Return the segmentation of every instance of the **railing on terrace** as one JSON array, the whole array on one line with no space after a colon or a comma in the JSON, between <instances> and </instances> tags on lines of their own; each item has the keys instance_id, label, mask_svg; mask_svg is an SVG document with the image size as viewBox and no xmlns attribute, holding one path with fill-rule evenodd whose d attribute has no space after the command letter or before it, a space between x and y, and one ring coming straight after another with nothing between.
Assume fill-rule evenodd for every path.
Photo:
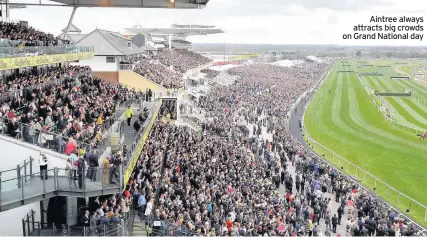
<instances>
[{"instance_id":1,"label":"railing on terrace","mask_svg":"<svg viewBox=\"0 0 427 237\"><path fill-rule=\"evenodd\" d=\"M119 70L129 71L133 71L134 67L135 67L134 64L119 64Z\"/></svg>"},{"instance_id":2,"label":"railing on terrace","mask_svg":"<svg viewBox=\"0 0 427 237\"><path fill-rule=\"evenodd\" d=\"M7 118L0 118L0 134L6 136L34 145L41 147L61 153L65 152L66 147L69 138L65 136L61 133L57 133L56 127L52 127L52 131L47 131L42 129L38 129L34 126L29 124L25 124L18 122L14 122ZM93 143L88 140L83 141L79 140L75 141L78 148L86 149L86 151L92 148L105 149L108 145L108 141L106 132L107 128L110 124L110 120L104 120L103 127L103 134L98 138L102 138Z\"/></svg>"},{"instance_id":3,"label":"railing on terrace","mask_svg":"<svg viewBox=\"0 0 427 237\"><path fill-rule=\"evenodd\" d=\"M79 225L69 226L63 224L61 228L58 229L53 223L50 224L41 222L36 220L37 213L32 209L22 218L23 236L132 236L131 231L134 219L136 213L134 202L129 208L128 212L124 212L121 217L119 222L112 223L106 224L99 224L95 226L85 225L77 224ZM84 209L90 209L87 205L86 207L81 207ZM74 216L75 219L81 216Z\"/></svg>"},{"instance_id":4,"label":"railing on terrace","mask_svg":"<svg viewBox=\"0 0 427 237\"><path fill-rule=\"evenodd\" d=\"M23 236L91 236L131 236L130 231L132 225L135 212L134 206L132 204L128 212L123 213L122 219L121 217L119 222L112 223L106 224L99 224L95 226L78 225L70 226L63 224L62 228L57 228L53 223L49 225L40 221L36 221L36 212L32 209L22 218Z\"/></svg>"},{"instance_id":5,"label":"railing on terrace","mask_svg":"<svg viewBox=\"0 0 427 237\"><path fill-rule=\"evenodd\" d=\"M29 56L46 55L64 54L79 53L94 52L94 46L81 46L71 45L49 46L24 46L20 47L13 44L13 46L3 42L3 44L0 39L0 58L19 57Z\"/></svg>"},{"instance_id":6,"label":"railing on terrace","mask_svg":"<svg viewBox=\"0 0 427 237\"><path fill-rule=\"evenodd\" d=\"M138 159L144 145L145 145L145 141L148 137L151 129L154 123L161 106L162 102L161 99L156 101L154 112L149 114L149 115L145 122L141 127L138 133L136 133L131 145L129 145L126 155L123 160L123 164L125 177L125 184L128 181Z\"/></svg>"},{"instance_id":7,"label":"railing on terrace","mask_svg":"<svg viewBox=\"0 0 427 237\"><path fill-rule=\"evenodd\" d=\"M397 209L404 210L411 213L412 218L416 218L420 223L424 216L424 221L423 225L427 226L427 207L416 200L406 195L367 171L354 164L318 142L313 138L309 134L305 127L304 121L304 112L301 119L302 125L302 131L304 138L309 146L314 150L310 151L311 155L318 158L324 162L339 168L336 170L349 179L355 180L363 185L359 186L365 191L371 193L381 195L381 197L377 196L378 199L388 206L397 211ZM400 213L404 218L411 221L421 230L426 231L426 229L401 212ZM326 76L320 82L312 88L311 92L315 92L324 83ZM313 95L303 109L306 111L314 96ZM331 159L326 160L327 156ZM394 203L391 206L390 202ZM298 103L302 101L301 99Z\"/></svg>"},{"instance_id":8,"label":"railing on terrace","mask_svg":"<svg viewBox=\"0 0 427 237\"><path fill-rule=\"evenodd\" d=\"M13 121L7 118L0 118L0 135L7 136L30 144L45 148L60 153L64 153L69 139L69 137L65 136L57 130L56 125L53 126L50 131L35 128L34 125L26 124L18 122L13 123ZM98 137L103 139L90 142L94 139L86 140L75 140L76 144L79 149L84 149L87 151L90 149L96 149L101 155L107 147L110 146L110 139L111 141L110 133L113 132L119 133L120 138L123 134L123 126L119 126L123 121L123 113L118 116L113 116L104 119L102 126L102 135ZM132 99L117 105L116 110L122 107L125 108L135 102L139 101L139 99Z\"/></svg>"},{"instance_id":9,"label":"railing on terrace","mask_svg":"<svg viewBox=\"0 0 427 237\"><path fill-rule=\"evenodd\" d=\"M8 205L14 205L14 203L23 204L29 199L33 200L38 198L43 200L48 196L52 197L56 195L67 196L75 196L75 194L83 196L90 196L89 192L100 193L116 193L122 190L123 184L123 178L122 165L105 169L101 167L89 167L82 170L81 179L81 184L75 179L79 176L76 170L70 170L56 167L52 168L48 168L45 172L35 172L17 175L7 179L3 178L0 181L0 204L2 209ZM3 189L3 187L8 187L8 189Z\"/></svg>"}]
</instances>

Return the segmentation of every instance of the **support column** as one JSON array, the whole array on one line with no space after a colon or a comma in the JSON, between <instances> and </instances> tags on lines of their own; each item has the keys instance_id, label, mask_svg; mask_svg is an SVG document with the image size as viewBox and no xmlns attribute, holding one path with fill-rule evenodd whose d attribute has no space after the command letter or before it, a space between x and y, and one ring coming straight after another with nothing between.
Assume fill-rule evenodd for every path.
<instances>
[{"instance_id":1,"label":"support column","mask_svg":"<svg viewBox=\"0 0 427 237\"><path fill-rule=\"evenodd\" d=\"M72 23L77 7L73 7L73 10L69 20L68 24L64 33L63 40L67 37L69 30L69 28Z\"/></svg>"},{"instance_id":2,"label":"support column","mask_svg":"<svg viewBox=\"0 0 427 237\"><path fill-rule=\"evenodd\" d=\"M70 226L78 224L78 210L77 201L77 197L68 197L70 196L66 197L66 222L68 226Z\"/></svg>"},{"instance_id":3,"label":"support column","mask_svg":"<svg viewBox=\"0 0 427 237\"><path fill-rule=\"evenodd\" d=\"M169 49L171 49L172 36L170 33L168 36Z\"/></svg>"},{"instance_id":4,"label":"support column","mask_svg":"<svg viewBox=\"0 0 427 237\"><path fill-rule=\"evenodd\" d=\"M9 2L11 1L7 0L6 1L6 22L9 22L10 20L10 7Z\"/></svg>"}]
</instances>

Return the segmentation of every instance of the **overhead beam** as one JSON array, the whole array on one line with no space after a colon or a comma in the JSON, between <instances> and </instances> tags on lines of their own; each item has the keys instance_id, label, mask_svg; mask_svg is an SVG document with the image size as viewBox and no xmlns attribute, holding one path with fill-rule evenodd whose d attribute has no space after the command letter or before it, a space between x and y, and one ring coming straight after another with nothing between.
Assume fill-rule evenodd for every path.
<instances>
[{"instance_id":1,"label":"overhead beam","mask_svg":"<svg viewBox=\"0 0 427 237\"><path fill-rule=\"evenodd\" d=\"M134 5L136 6L124 5L104 6L96 4L65 4L33 3L8 3L8 5L12 7L14 6L18 7L27 6L37 6L44 7L42 6L61 7L80 7L101 8L105 7L118 8L152 8L159 9L157 8L182 9L200 9L205 7L205 5L200 4L184 3L177 5L174 6L176 7L162 6L154 6ZM0 5L7 5L4 3L0 3Z\"/></svg>"},{"instance_id":2,"label":"overhead beam","mask_svg":"<svg viewBox=\"0 0 427 237\"><path fill-rule=\"evenodd\" d=\"M77 9L77 7L74 7L70 18L66 29L63 36L63 40L65 40L66 36L67 37L69 30L70 27L74 18L75 13Z\"/></svg>"}]
</instances>

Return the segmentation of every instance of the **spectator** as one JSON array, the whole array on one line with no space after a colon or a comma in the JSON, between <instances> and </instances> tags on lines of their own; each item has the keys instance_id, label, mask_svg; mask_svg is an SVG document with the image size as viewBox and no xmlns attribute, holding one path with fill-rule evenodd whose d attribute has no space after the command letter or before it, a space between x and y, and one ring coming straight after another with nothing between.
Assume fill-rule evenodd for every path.
<instances>
[{"instance_id":1,"label":"spectator","mask_svg":"<svg viewBox=\"0 0 427 237\"><path fill-rule=\"evenodd\" d=\"M40 178L43 180L47 180L48 178L48 173L47 167L48 169L48 159L46 155L41 151L40 152L39 164L40 168Z\"/></svg>"}]
</instances>

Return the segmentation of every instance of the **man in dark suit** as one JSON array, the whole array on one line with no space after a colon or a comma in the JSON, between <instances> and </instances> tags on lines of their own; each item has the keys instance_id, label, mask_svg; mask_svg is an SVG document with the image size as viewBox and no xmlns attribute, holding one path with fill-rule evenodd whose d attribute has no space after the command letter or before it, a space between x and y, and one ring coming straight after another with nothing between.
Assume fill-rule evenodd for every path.
<instances>
[{"instance_id":1,"label":"man in dark suit","mask_svg":"<svg viewBox=\"0 0 427 237\"><path fill-rule=\"evenodd\" d=\"M341 225L342 214L343 215L344 214L344 210L343 210L342 206L340 206L337 211L338 215L338 224Z\"/></svg>"},{"instance_id":2,"label":"man in dark suit","mask_svg":"<svg viewBox=\"0 0 427 237\"><path fill-rule=\"evenodd\" d=\"M79 188L82 189L83 189L83 182L84 174L86 169L85 164L85 162L82 156L78 159L78 180Z\"/></svg>"},{"instance_id":3,"label":"man in dark suit","mask_svg":"<svg viewBox=\"0 0 427 237\"><path fill-rule=\"evenodd\" d=\"M89 210L86 210L85 213L80 219L81 224L85 226L89 226L90 223L89 222L90 218L89 220Z\"/></svg>"},{"instance_id":4,"label":"man in dark suit","mask_svg":"<svg viewBox=\"0 0 427 237\"><path fill-rule=\"evenodd\" d=\"M338 225L338 219L335 213L333 217L332 216L332 221L333 233L336 233L337 223Z\"/></svg>"}]
</instances>

